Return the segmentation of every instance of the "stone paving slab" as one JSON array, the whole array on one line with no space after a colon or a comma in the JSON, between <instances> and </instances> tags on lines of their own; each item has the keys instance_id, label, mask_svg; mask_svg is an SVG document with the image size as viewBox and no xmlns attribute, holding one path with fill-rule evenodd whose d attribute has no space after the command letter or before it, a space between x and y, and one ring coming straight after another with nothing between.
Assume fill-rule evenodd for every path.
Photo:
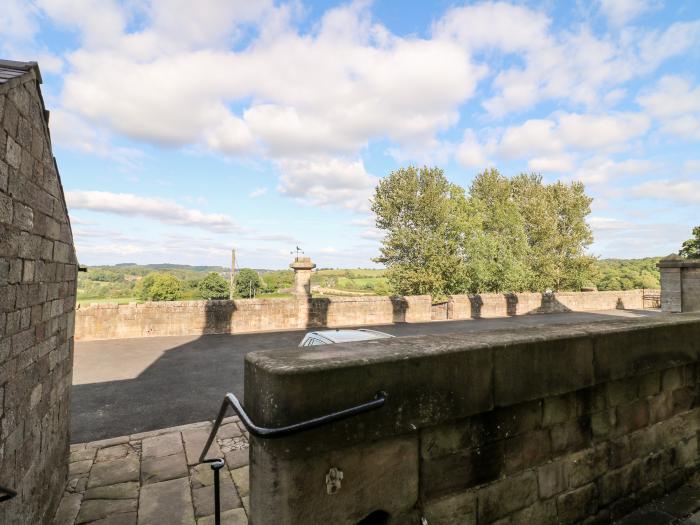
<instances>
[{"instance_id":1,"label":"stone paving slab","mask_svg":"<svg viewBox=\"0 0 700 525\"><path fill-rule=\"evenodd\" d=\"M213 473L209 465L196 464L211 427L211 421L152 431L94 442L70 445L69 476L63 497L53 521L53 525L214 525ZM227 417L209 455L226 458L226 468L220 470L222 518L222 525L248 525L248 437L238 417Z\"/></svg>"}]
</instances>

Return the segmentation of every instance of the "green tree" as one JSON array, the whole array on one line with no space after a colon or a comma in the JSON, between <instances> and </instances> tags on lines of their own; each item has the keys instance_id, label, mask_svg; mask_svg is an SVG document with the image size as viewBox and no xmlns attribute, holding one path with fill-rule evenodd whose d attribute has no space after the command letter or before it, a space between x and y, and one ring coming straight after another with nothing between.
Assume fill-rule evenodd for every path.
<instances>
[{"instance_id":1,"label":"green tree","mask_svg":"<svg viewBox=\"0 0 700 525\"><path fill-rule=\"evenodd\" d=\"M700 226L697 226L692 230L693 238L684 241L681 250L679 251L679 255L689 258L700 258Z\"/></svg>"},{"instance_id":2,"label":"green tree","mask_svg":"<svg viewBox=\"0 0 700 525\"><path fill-rule=\"evenodd\" d=\"M395 171L379 182L370 206L376 215L376 227L386 232L379 255L375 260L388 266L387 277L393 292L400 294L430 294L435 296L466 291L469 287L469 275L463 252L463 242L467 205L463 189L448 182L441 169L424 167L420 169L411 167Z\"/></svg>"},{"instance_id":3,"label":"green tree","mask_svg":"<svg viewBox=\"0 0 700 525\"><path fill-rule=\"evenodd\" d=\"M509 180L493 168L476 176L467 195L462 188L449 182L439 168L409 168L395 171L380 181L371 204L376 216L376 226L385 233L379 257L375 261L386 265L389 284L395 293L440 295L469 292L501 292L554 289L577 289L593 280L595 259L586 255L585 251L592 241L592 234L585 220L590 211L591 201L581 183L545 185L539 175L521 175Z\"/></svg>"},{"instance_id":4,"label":"green tree","mask_svg":"<svg viewBox=\"0 0 700 525\"><path fill-rule=\"evenodd\" d=\"M292 270L279 270L277 271L267 272L262 275L265 290L271 292L275 292L282 288L291 288L293 285L294 275Z\"/></svg>"},{"instance_id":5,"label":"green tree","mask_svg":"<svg viewBox=\"0 0 700 525\"><path fill-rule=\"evenodd\" d=\"M254 296L259 290L263 284L257 272L249 268L243 268L235 275L235 287L236 293L240 296L249 298Z\"/></svg>"},{"instance_id":6,"label":"green tree","mask_svg":"<svg viewBox=\"0 0 700 525\"><path fill-rule=\"evenodd\" d=\"M198 282L198 289L202 298L209 300L216 299L229 299L229 282L217 273L211 272Z\"/></svg>"},{"instance_id":7,"label":"green tree","mask_svg":"<svg viewBox=\"0 0 700 525\"><path fill-rule=\"evenodd\" d=\"M182 282L176 277L170 274L164 273L151 273L144 277L139 284L137 294L140 299L148 301L172 301L181 298L182 294Z\"/></svg>"},{"instance_id":8,"label":"green tree","mask_svg":"<svg viewBox=\"0 0 700 525\"><path fill-rule=\"evenodd\" d=\"M586 218L590 213L591 198L586 195L584 186L581 182L544 184L541 176L536 174L521 174L511 180L513 196L524 220L529 252L527 257L530 279L529 288L534 290L555 289L579 289L593 280L595 258L586 255L585 250L592 244L593 237L590 228L586 222Z\"/></svg>"},{"instance_id":9,"label":"green tree","mask_svg":"<svg viewBox=\"0 0 700 525\"><path fill-rule=\"evenodd\" d=\"M525 221L518 202L514 197L511 180L503 176L496 169L490 169L476 176L470 187L470 194L474 207L479 210L482 218L480 227L482 240L476 244L470 254L470 264L476 277L473 291L513 292L526 290L530 282L530 269L527 263L528 247L528 240Z\"/></svg>"}]
</instances>

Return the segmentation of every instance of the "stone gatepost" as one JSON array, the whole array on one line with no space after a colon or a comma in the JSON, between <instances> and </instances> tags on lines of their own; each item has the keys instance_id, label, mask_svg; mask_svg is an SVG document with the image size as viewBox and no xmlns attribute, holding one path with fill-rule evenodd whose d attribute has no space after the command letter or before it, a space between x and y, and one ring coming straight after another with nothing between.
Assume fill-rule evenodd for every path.
<instances>
[{"instance_id":1,"label":"stone gatepost","mask_svg":"<svg viewBox=\"0 0 700 525\"><path fill-rule=\"evenodd\" d=\"M310 324L311 311L312 307L311 290L311 281L312 271L316 266L309 257L298 257L289 265L294 271L294 286L293 293L296 299L297 319L298 328L307 328Z\"/></svg>"},{"instance_id":2,"label":"stone gatepost","mask_svg":"<svg viewBox=\"0 0 700 525\"><path fill-rule=\"evenodd\" d=\"M311 278L312 272L316 265L309 257L298 257L289 265L294 271L294 287L293 294L299 299L305 299L311 297Z\"/></svg>"},{"instance_id":3,"label":"stone gatepost","mask_svg":"<svg viewBox=\"0 0 700 525\"><path fill-rule=\"evenodd\" d=\"M661 294L662 312L691 312L700 311L700 259L688 259L672 254L660 260L658 264L661 280Z\"/></svg>"}]
</instances>

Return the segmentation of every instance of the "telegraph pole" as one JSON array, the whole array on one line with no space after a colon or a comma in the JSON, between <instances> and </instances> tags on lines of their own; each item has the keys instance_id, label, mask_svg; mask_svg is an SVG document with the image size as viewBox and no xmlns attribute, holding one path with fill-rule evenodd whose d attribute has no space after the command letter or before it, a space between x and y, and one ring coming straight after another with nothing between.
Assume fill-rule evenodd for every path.
<instances>
[{"instance_id":1,"label":"telegraph pole","mask_svg":"<svg viewBox=\"0 0 700 525\"><path fill-rule=\"evenodd\" d=\"M229 293L230 300L234 300L235 280L235 249L231 249L231 261L230 284L230 295Z\"/></svg>"}]
</instances>

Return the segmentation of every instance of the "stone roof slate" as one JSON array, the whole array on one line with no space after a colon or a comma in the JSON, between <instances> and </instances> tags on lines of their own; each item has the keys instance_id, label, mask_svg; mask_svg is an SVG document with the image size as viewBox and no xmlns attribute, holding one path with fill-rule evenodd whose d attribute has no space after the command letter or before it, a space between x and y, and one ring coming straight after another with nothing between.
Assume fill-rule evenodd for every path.
<instances>
[{"instance_id":1,"label":"stone roof slate","mask_svg":"<svg viewBox=\"0 0 700 525\"><path fill-rule=\"evenodd\" d=\"M41 83L41 78L39 72L38 66L36 62L23 62L0 59L0 84L3 84L12 79L23 75L34 68L36 70L38 82Z\"/></svg>"}]
</instances>

